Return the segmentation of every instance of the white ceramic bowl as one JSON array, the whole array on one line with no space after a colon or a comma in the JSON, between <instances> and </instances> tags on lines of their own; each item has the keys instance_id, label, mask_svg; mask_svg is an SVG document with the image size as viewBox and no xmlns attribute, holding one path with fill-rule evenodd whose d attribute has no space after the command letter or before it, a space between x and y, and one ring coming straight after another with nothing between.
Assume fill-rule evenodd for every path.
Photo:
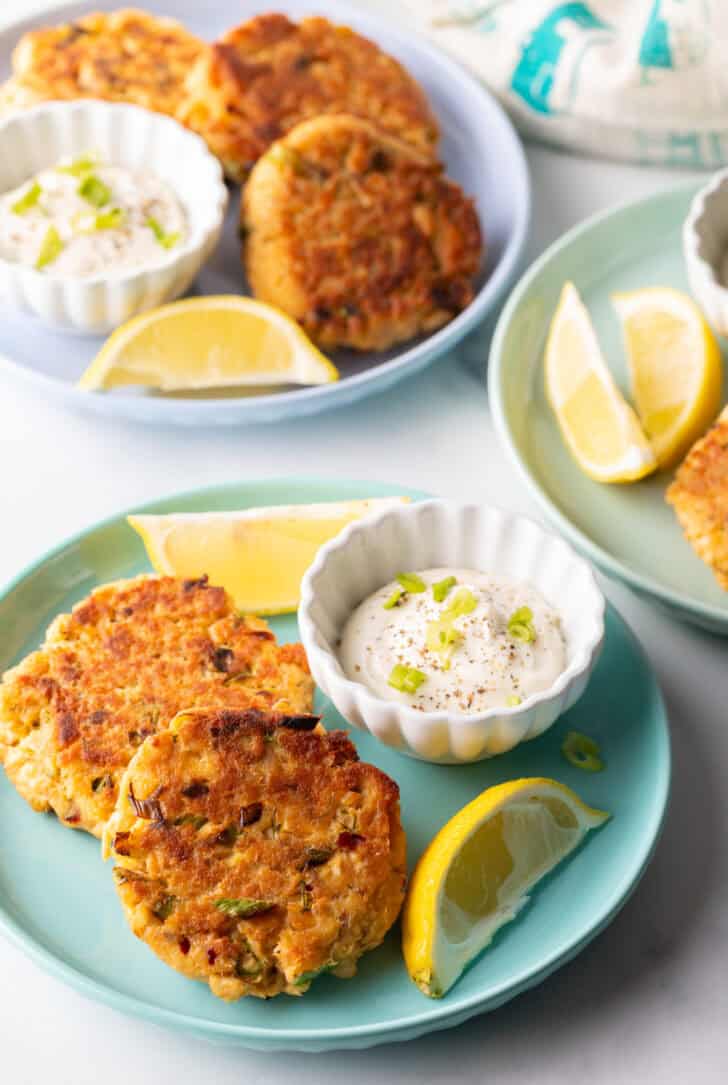
<instances>
[{"instance_id":1,"label":"white ceramic bowl","mask_svg":"<svg viewBox=\"0 0 728 1085\"><path fill-rule=\"evenodd\" d=\"M468 762L489 758L542 733L582 695L597 660L604 636L604 600L589 565L563 541L530 520L489 506L459 505L441 500L402 506L354 523L322 549L303 579L298 619L301 635L314 680L350 724L370 732L387 745L417 758L440 763ZM416 571L432 567L468 568L532 583L560 613L567 646L567 667L550 689L532 696L516 707L494 708L474 716L448 712L422 712L399 702L382 699L363 685L346 677L337 657L337 646L346 620L359 603L402 571Z\"/></svg>"},{"instance_id":2,"label":"white ceramic bowl","mask_svg":"<svg viewBox=\"0 0 728 1085\"><path fill-rule=\"evenodd\" d=\"M728 270L728 169L716 173L708 184L699 190L693 200L683 228L683 247L687 273L691 290L707 319L717 333L723 335L728 335Z\"/></svg>"},{"instance_id":3,"label":"white ceramic bowl","mask_svg":"<svg viewBox=\"0 0 728 1085\"><path fill-rule=\"evenodd\" d=\"M188 219L188 235L153 268L106 275L87 279L66 278L0 259L0 298L7 304L24 309L54 327L86 334L105 334L135 314L180 296L190 285L218 242L227 201L227 191L219 164L201 139L168 117L135 106L90 100L48 103L17 114L0 123L0 192L10 190L64 157L96 152L110 163L154 173L169 184L185 208Z\"/></svg>"}]
</instances>

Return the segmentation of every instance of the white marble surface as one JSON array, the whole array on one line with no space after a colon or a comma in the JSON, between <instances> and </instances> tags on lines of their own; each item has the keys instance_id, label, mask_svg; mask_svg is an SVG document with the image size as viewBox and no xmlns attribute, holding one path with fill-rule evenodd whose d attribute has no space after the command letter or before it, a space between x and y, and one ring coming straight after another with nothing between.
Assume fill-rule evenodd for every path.
<instances>
[{"instance_id":1,"label":"white marble surface","mask_svg":"<svg viewBox=\"0 0 728 1085\"><path fill-rule=\"evenodd\" d=\"M452 1031L411 1043L342 1055L263 1055L213 1047L156 1029L89 1002L42 973L17 950L0 940L0 1081L5 1085L95 1085L232 1083L326 1085L345 1077L348 1085L379 1082L526 1085L589 1081L591 1085L627 1085L647 1079L666 1085L688 1081L714 1085L725 1082L728 1059L728 795L728 734L726 662L728 643L672 622L619 586L606 584L608 594L636 630L658 671L672 719L675 786L664 835L644 880L615 922L573 962L536 989L494 1013ZM119 509L177 489L240 478L302 472L400 481L456 498L482 497L531 514L536 511L498 449L490 422L478 348L470 346L471 368L446 362L392 391L345 411L283 426L242 431L157 431L63 410L23 386L5 383L0 388L0 550L3 580L65 536ZM568 227L610 203L650 193L675 181L674 175L572 158L540 148L529 148L536 206L529 258ZM2 0L0 21L43 6L30 0Z\"/></svg>"}]
</instances>

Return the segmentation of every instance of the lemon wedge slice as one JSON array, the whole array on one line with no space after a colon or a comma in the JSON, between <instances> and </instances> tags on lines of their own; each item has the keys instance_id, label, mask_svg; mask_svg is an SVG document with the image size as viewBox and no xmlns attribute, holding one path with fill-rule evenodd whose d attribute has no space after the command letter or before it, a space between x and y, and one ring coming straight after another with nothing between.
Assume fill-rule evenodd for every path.
<instances>
[{"instance_id":1,"label":"lemon wedge slice","mask_svg":"<svg viewBox=\"0 0 728 1085\"><path fill-rule=\"evenodd\" d=\"M469 962L489 944L498 929L515 917L527 901L529 889L581 843L587 831L603 824L611 815L588 807L568 787L548 778L524 778L488 788L445 824L424 852L412 876L403 912L403 952L409 975L427 996L439 998L452 986Z\"/></svg>"},{"instance_id":2,"label":"lemon wedge slice","mask_svg":"<svg viewBox=\"0 0 728 1085\"><path fill-rule=\"evenodd\" d=\"M318 385L338 380L338 372L332 363L314 346L295 322L273 307L248 297L231 295L187 298L146 312L121 325L107 340L79 381L79 387L94 391L108 390L122 386L139 386L162 391L189 391L218 388L276 386L289 384Z\"/></svg>"},{"instance_id":3,"label":"lemon wedge slice","mask_svg":"<svg viewBox=\"0 0 728 1085\"><path fill-rule=\"evenodd\" d=\"M707 429L720 409L723 373L720 349L714 335L695 303L684 293L668 287L652 287L614 295L613 302L622 323L631 376L632 397L660 467L672 467Z\"/></svg>"},{"instance_id":4,"label":"lemon wedge slice","mask_svg":"<svg viewBox=\"0 0 728 1085\"><path fill-rule=\"evenodd\" d=\"M598 341L588 314L573 284L565 283L550 329L545 354L545 376L547 397L556 414L564 438L573 456L583 471L597 481L608 483L629 482L642 478L656 469L657 460L633 410L623 398L602 356Z\"/></svg>"},{"instance_id":5,"label":"lemon wedge slice","mask_svg":"<svg viewBox=\"0 0 728 1085\"><path fill-rule=\"evenodd\" d=\"M334 537L350 522L408 501L406 496L293 506L258 507L241 511L159 515L131 515L127 521L141 536L154 569L161 574L194 579L206 574L213 584L223 586L231 594L237 607L244 612L269 615L295 611L298 605L302 576L313 560L320 546Z\"/></svg>"}]
</instances>

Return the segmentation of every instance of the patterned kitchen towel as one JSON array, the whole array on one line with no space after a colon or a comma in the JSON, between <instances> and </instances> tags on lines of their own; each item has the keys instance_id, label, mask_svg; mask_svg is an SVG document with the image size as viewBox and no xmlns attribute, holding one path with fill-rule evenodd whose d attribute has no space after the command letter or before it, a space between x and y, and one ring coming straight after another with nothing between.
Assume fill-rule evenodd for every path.
<instances>
[{"instance_id":1,"label":"patterned kitchen towel","mask_svg":"<svg viewBox=\"0 0 728 1085\"><path fill-rule=\"evenodd\" d=\"M728 164L728 0L482 0L406 0L406 7L424 32L477 75L498 95L524 133L583 152L653 164L711 169Z\"/></svg>"}]
</instances>

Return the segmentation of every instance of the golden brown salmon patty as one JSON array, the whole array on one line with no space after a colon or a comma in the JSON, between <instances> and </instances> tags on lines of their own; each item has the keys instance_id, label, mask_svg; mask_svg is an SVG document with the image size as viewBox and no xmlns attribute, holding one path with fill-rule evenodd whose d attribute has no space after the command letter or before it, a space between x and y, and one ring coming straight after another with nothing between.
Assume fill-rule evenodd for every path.
<instances>
[{"instance_id":1,"label":"golden brown salmon patty","mask_svg":"<svg viewBox=\"0 0 728 1085\"><path fill-rule=\"evenodd\" d=\"M288 717L257 712L201 709L179 714L167 729L146 740L130 764L104 840L116 856L115 882L131 928L165 962L189 977L208 982L214 994L229 1001L248 995L302 994L322 970L350 977L361 954L379 945L401 910L406 876L406 841L400 821L397 784L373 766L359 762L354 747L343 732L324 733L313 716Z\"/></svg>"},{"instance_id":2,"label":"golden brown salmon patty","mask_svg":"<svg viewBox=\"0 0 728 1085\"><path fill-rule=\"evenodd\" d=\"M324 114L346 112L366 117L427 153L435 153L438 135L437 125L421 88L396 60L379 49L375 44L346 27L337 26L320 17L307 18L297 25L282 14L267 14L256 17L227 33L202 55L188 78L186 96L177 117L202 135L231 178L241 182L269 145L303 120Z\"/></svg>"},{"instance_id":3,"label":"golden brown salmon patty","mask_svg":"<svg viewBox=\"0 0 728 1085\"><path fill-rule=\"evenodd\" d=\"M115 806L119 780L139 744L183 708L195 705L236 708L281 706L286 711L305 712L311 709L313 685L301 645L279 645L263 620L238 616L226 591L201 580L185 581L167 577L143 577L101 587L50 626L43 646L6 674L0 686L0 762L20 794L38 811L53 810L65 824L99 835Z\"/></svg>"},{"instance_id":4,"label":"golden brown salmon patty","mask_svg":"<svg viewBox=\"0 0 728 1085\"><path fill-rule=\"evenodd\" d=\"M677 471L675 480L667 491L667 500L673 507L688 540L702 560L710 566L721 588L728 590L728 407L726 407L708 433L696 442Z\"/></svg>"},{"instance_id":5,"label":"golden brown salmon patty","mask_svg":"<svg viewBox=\"0 0 728 1085\"><path fill-rule=\"evenodd\" d=\"M174 116L180 104L185 80L191 67L204 49L203 43L188 32L175 20L157 17L136 9L123 9L115 12L89 14L73 22L28 32L20 40L13 53L13 77L4 95L6 108L27 106L38 102L59 99L97 98L133 104Z\"/></svg>"},{"instance_id":6,"label":"golden brown salmon patty","mask_svg":"<svg viewBox=\"0 0 728 1085\"><path fill-rule=\"evenodd\" d=\"M379 350L442 326L468 305L473 297L473 279L481 263L482 241L476 210L457 185L445 177L441 165L361 119L342 114L304 122L271 148L257 164L243 193L242 218L245 266L254 295L282 309L297 320L317 343L327 348L346 346L362 350Z\"/></svg>"}]
</instances>

